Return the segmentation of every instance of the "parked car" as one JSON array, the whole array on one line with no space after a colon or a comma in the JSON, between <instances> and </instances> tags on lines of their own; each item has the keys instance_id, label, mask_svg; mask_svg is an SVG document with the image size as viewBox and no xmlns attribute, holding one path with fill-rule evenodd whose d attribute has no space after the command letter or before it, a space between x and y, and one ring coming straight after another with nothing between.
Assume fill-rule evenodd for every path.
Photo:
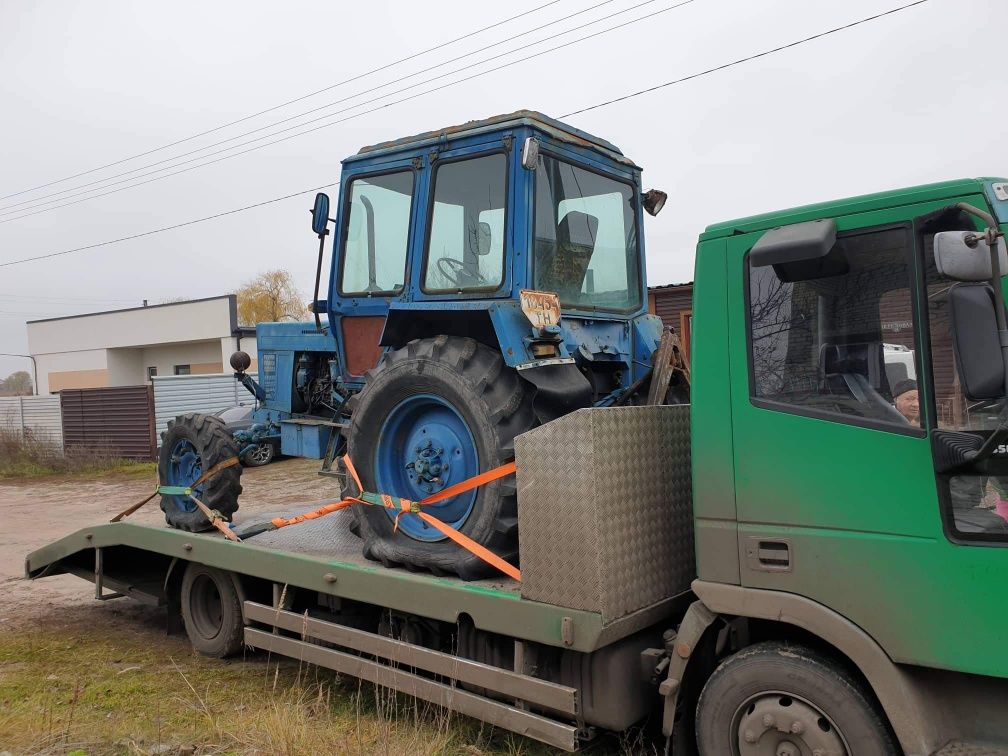
<instances>
[{"instance_id":1,"label":"parked car","mask_svg":"<svg viewBox=\"0 0 1008 756\"><path fill-rule=\"evenodd\" d=\"M216 411L215 415L221 419L232 434L240 431L242 436L252 432L254 405L248 404L235 406ZM267 464L280 454L280 441L279 436L269 436L241 456L241 463L246 466L262 466ZM239 443L248 446L246 440L238 436Z\"/></svg>"}]
</instances>

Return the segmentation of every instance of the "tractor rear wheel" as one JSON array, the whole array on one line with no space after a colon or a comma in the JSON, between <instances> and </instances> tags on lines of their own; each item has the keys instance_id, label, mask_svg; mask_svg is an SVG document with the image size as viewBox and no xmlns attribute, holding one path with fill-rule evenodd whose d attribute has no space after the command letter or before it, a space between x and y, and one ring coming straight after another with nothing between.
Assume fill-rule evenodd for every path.
<instances>
[{"instance_id":1,"label":"tractor rear wheel","mask_svg":"<svg viewBox=\"0 0 1008 756\"><path fill-rule=\"evenodd\" d=\"M218 418L201 414L191 413L178 416L168 422L168 427L161 435L162 441L158 465L159 479L162 485L179 486L190 486L207 470L219 463L236 456L239 450L232 435ZM229 519L238 508L238 498L242 490L240 480L242 465L233 465L222 470L195 488L193 492L204 504ZM161 507L165 514L167 523L174 528L196 532L209 529L212 525L188 495L179 494L161 494Z\"/></svg>"},{"instance_id":2,"label":"tractor rear wheel","mask_svg":"<svg viewBox=\"0 0 1008 756\"><path fill-rule=\"evenodd\" d=\"M499 353L469 338L440 336L416 341L389 353L367 377L365 388L350 401L351 421L348 430L348 452L366 490L418 500L511 460L514 455L514 437L535 425L531 391ZM395 528L396 511L372 506L359 506L354 508L366 556L386 564L428 569L436 573L454 573L467 580L493 574L492 568L445 537L415 514L403 514ZM516 485L513 475L423 509L505 559L514 560L517 555L517 514Z\"/></svg>"}]
</instances>

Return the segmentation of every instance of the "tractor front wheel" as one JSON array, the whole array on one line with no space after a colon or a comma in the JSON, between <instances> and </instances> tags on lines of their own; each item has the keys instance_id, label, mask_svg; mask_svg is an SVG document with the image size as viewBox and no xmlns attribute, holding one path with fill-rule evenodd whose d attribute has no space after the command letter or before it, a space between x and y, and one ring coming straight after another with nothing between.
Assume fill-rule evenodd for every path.
<instances>
[{"instance_id":1,"label":"tractor front wheel","mask_svg":"<svg viewBox=\"0 0 1008 756\"><path fill-rule=\"evenodd\" d=\"M217 417L192 413L181 415L168 422L168 428L161 434L162 442L158 464L158 474L161 485L189 487L207 470L221 462L236 456L239 451L232 435ZM238 508L238 498L242 490L240 480L242 465L233 465L220 471L194 488L193 493L207 506L229 519ZM165 514L167 523L174 528L196 532L211 528L211 524L188 494L161 494L161 507Z\"/></svg>"},{"instance_id":2,"label":"tractor front wheel","mask_svg":"<svg viewBox=\"0 0 1008 756\"><path fill-rule=\"evenodd\" d=\"M469 338L440 336L416 341L389 353L367 377L365 388L351 400L351 422L348 431L348 452L366 489L418 501L514 458L514 437L534 426L531 391L499 353ZM366 556L389 565L398 564L473 579L493 573L484 562L452 542L414 513L401 516L396 527L397 510L360 506L354 508ZM514 560L517 554L517 517L516 486L513 475L423 509L505 559Z\"/></svg>"}]
</instances>

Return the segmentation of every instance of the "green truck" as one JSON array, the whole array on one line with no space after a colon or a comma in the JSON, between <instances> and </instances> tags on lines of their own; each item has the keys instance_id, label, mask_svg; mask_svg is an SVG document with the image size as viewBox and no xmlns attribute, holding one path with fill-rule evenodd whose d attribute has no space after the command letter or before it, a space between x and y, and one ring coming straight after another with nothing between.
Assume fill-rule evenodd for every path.
<instances>
[{"instance_id":1,"label":"green truck","mask_svg":"<svg viewBox=\"0 0 1008 756\"><path fill-rule=\"evenodd\" d=\"M952 181L829 202L708 226L696 250L690 404L588 407L543 423L514 438L521 581L506 577L471 580L383 566L364 557L348 510L233 542L216 532L202 533L116 522L79 530L26 556L28 578L70 573L94 582L96 599L126 596L163 607L182 622L196 650L221 658L247 646L313 663L423 699L566 750L577 751L601 731L620 731L655 716L673 753L797 756L1008 753L1008 659L1003 581L1008 577L1008 341L1000 279L1006 265L1001 229L1008 229L1008 181L987 178ZM237 533L256 524L236 514ZM277 512L288 518L314 507Z\"/></svg>"}]
</instances>

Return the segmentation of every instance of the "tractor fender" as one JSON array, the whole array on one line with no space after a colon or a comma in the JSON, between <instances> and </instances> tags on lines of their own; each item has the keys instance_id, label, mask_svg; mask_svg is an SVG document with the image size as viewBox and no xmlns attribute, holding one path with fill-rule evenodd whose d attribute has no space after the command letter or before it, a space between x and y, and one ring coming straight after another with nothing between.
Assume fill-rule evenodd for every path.
<instances>
[{"instance_id":1,"label":"tractor fender","mask_svg":"<svg viewBox=\"0 0 1008 756\"><path fill-rule=\"evenodd\" d=\"M529 341L533 335L532 326L516 301L499 301L479 305L441 302L395 304L390 308L380 342L383 347L398 348L415 339L444 335L472 338L500 352L506 365L517 370L520 376L535 389L533 405L538 421L544 422L582 407L592 406L592 386L577 366L562 340L557 344L558 350L556 357L549 359L536 359L529 350Z\"/></svg>"}]
</instances>

